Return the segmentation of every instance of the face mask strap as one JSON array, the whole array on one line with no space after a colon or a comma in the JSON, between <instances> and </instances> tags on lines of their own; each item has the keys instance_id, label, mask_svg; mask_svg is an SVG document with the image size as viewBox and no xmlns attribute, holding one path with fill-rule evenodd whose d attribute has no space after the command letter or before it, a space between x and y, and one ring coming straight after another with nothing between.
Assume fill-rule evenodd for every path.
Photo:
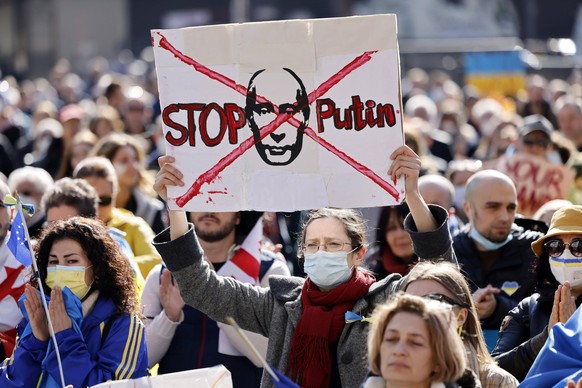
<instances>
[{"instance_id":1,"label":"face mask strap","mask_svg":"<svg viewBox=\"0 0 582 388\"><path fill-rule=\"evenodd\" d=\"M458 335L461 336L462 336L463 328L463 323L460 323L458 329ZM456 317L456 321L459 322L463 308L464 307L461 307Z\"/></svg>"}]
</instances>

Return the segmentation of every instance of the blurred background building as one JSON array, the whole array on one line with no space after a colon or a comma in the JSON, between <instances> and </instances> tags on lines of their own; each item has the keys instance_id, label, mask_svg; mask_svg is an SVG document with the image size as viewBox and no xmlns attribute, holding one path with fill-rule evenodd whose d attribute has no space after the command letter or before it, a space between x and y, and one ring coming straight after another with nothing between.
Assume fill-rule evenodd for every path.
<instances>
[{"instance_id":1,"label":"blurred background building","mask_svg":"<svg viewBox=\"0 0 582 388\"><path fill-rule=\"evenodd\" d=\"M150 29L169 28L234 22L331 17L380 13L394 13L398 15L399 37L403 69L419 66L428 70L441 69L450 72L453 78L460 80L464 72L464 52L527 50L520 55L527 69L550 72L549 77L560 76L578 67L582 44L580 5L579 0L562 0L555 2L540 0L390 0L190 0L0 0L0 68L3 74L29 78L46 75L60 58L68 59L73 71L85 76L96 57L106 58L112 66L124 67L137 57L151 62Z\"/></svg>"}]
</instances>

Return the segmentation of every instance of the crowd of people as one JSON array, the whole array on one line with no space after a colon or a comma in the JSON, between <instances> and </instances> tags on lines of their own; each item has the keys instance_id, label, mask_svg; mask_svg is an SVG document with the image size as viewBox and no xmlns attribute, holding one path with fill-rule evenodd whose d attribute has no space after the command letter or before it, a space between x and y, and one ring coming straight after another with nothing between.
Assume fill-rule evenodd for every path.
<instances>
[{"instance_id":1,"label":"crowd of people","mask_svg":"<svg viewBox=\"0 0 582 388\"><path fill-rule=\"evenodd\" d=\"M0 386L13 387L70 385L84 387L108 381L224 365L232 375L234 387L275 387L260 358L302 387L506 387L533 384L550 375L535 361L582 345L575 335L562 339L571 319L582 301L582 79L575 72L569 80L548 80L539 74L527 75L526 88L514 96L491 96L455 82L445 72L410 69L404 76L402 119L405 143L392 154L378 156L392 160L388 178L405 177L405 202L362 213L355 209L326 208L292 213L264 212L185 212L166 209L167 187L184 185L183 176L165 150L154 69L132 74L134 67L108 69L101 58L83 78L61 60L46 79L22 80L7 76L0 80L0 360ZM531 178L534 185L567 188L545 201L534 201L515 174L498 167L512 159L532 162L540 172L555 168L564 173L560 181ZM16 229L17 208L3 201L9 193L36 210L25 222L38 269L22 265L7 246ZM244 244L259 224L261 248L258 265L248 262ZM552 386L574 386L576 364L553 376ZM235 319L259 353L259 358L226 322L227 316ZM345 319L350 312L362 319Z\"/></svg>"}]
</instances>

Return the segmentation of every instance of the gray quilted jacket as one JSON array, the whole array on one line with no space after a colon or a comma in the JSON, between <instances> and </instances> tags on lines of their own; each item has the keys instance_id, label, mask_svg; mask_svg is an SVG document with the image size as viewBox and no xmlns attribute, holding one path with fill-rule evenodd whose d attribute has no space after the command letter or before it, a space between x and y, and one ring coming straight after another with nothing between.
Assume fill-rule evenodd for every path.
<instances>
[{"instance_id":1,"label":"gray quilted jacket","mask_svg":"<svg viewBox=\"0 0 582 388\"><path fill-rule=\"evenodd\" d=\"M185 303L201 311L217 321L224 322L226 316L232 316L243 329L259 333L269 338L267 357L267 362L284 374L288 364L290 348L295 329L302 313L301 293L304 278L272 276L270 280L270 288L262 288L239 282L235 279L218 276L203 259L203 253L191 225L189 231L181 237L171 241L168 229L157 235L154 240L154 245L178 282ZM359 387L365 379L367 374L366 350L368 323L358 322L346 324L338 343L337 362L343 387ZM421 259L438 259L456 262L447 223L447 213L442 207L430 206L439 227L434 231L422 233L416 232L416 227L410 215L405 219L405 227L412 235L415 251ZM363 316L370 316L375 306L385 300L400 288L402 277L398 274L393 274L371 286L367 294L356 303L351 310ZM263 375L261 387L275 387L266 371Z\"/></svg>"}]
</instances>

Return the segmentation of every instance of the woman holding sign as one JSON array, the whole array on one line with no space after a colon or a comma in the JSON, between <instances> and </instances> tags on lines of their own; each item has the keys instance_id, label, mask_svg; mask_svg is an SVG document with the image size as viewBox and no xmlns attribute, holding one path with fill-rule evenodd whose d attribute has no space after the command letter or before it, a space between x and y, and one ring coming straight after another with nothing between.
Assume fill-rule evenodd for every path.
<instances>
[{"instance_id":1,"label":"woman holding sign","mask_svg":"<svg viewBox=\"0 0 582 388\"><path fill-rule=\"evenodd\" d=\"M79 217L53 223L42 235L36 251L38 271L44 293L49 296L48 311L58 349L58 353L50 334L46 313L38 289L39 280L35 275L26 287L25 294L21 299L21 308L25 317L19 326L18 342L11 358L5 360L0 369L0 387L61 387L68 384L78 387L92 386L106 381L140 377L147 375L147 356L144 327L137 315L138 306L132 269L105 227L100 221Z\"/></svg>"},{"instance_id":2,"label":"woman holding sign","mask_svg":"<svg viewBox=\"0 0 582 388\"><path fill-rule=\"evenodd\" d=\"M402 276L398 274L391 275L379 282L361 267L366 249L364 221L354 210L325 208L314 211L310 214L300 238L300 259L307 274L307 279L292 277L271 277L270 288L259 288L217 275L206 264L196 236L183 211L170 211L171 228L156 236L154 244L179 284L184 301L222 323L230 315L244 329L257 332L269 337L267 360L273 367L290 377L302 387L357 387L364 381L367 372L366 355L367 319L346 323L344 316L349 310L368 318L377 304L382 303L401 286ZM439 207L428 207L418 192L417 184L421 163L417 155L405 145L393 152L389 174L392 179L405 175L406 199L412 213L405 219L405 226L413 238L413 242L423 241L416 251L423 258L437 258L455 262L447 221L447 212ZM181 173L172 164L175 160L170 155L159 158L160 169L154 188L163 199L167 199L167 185L183 185ZM263 374L262 387L273 387L268 375Z\"/></svg>"}]
</instances>

